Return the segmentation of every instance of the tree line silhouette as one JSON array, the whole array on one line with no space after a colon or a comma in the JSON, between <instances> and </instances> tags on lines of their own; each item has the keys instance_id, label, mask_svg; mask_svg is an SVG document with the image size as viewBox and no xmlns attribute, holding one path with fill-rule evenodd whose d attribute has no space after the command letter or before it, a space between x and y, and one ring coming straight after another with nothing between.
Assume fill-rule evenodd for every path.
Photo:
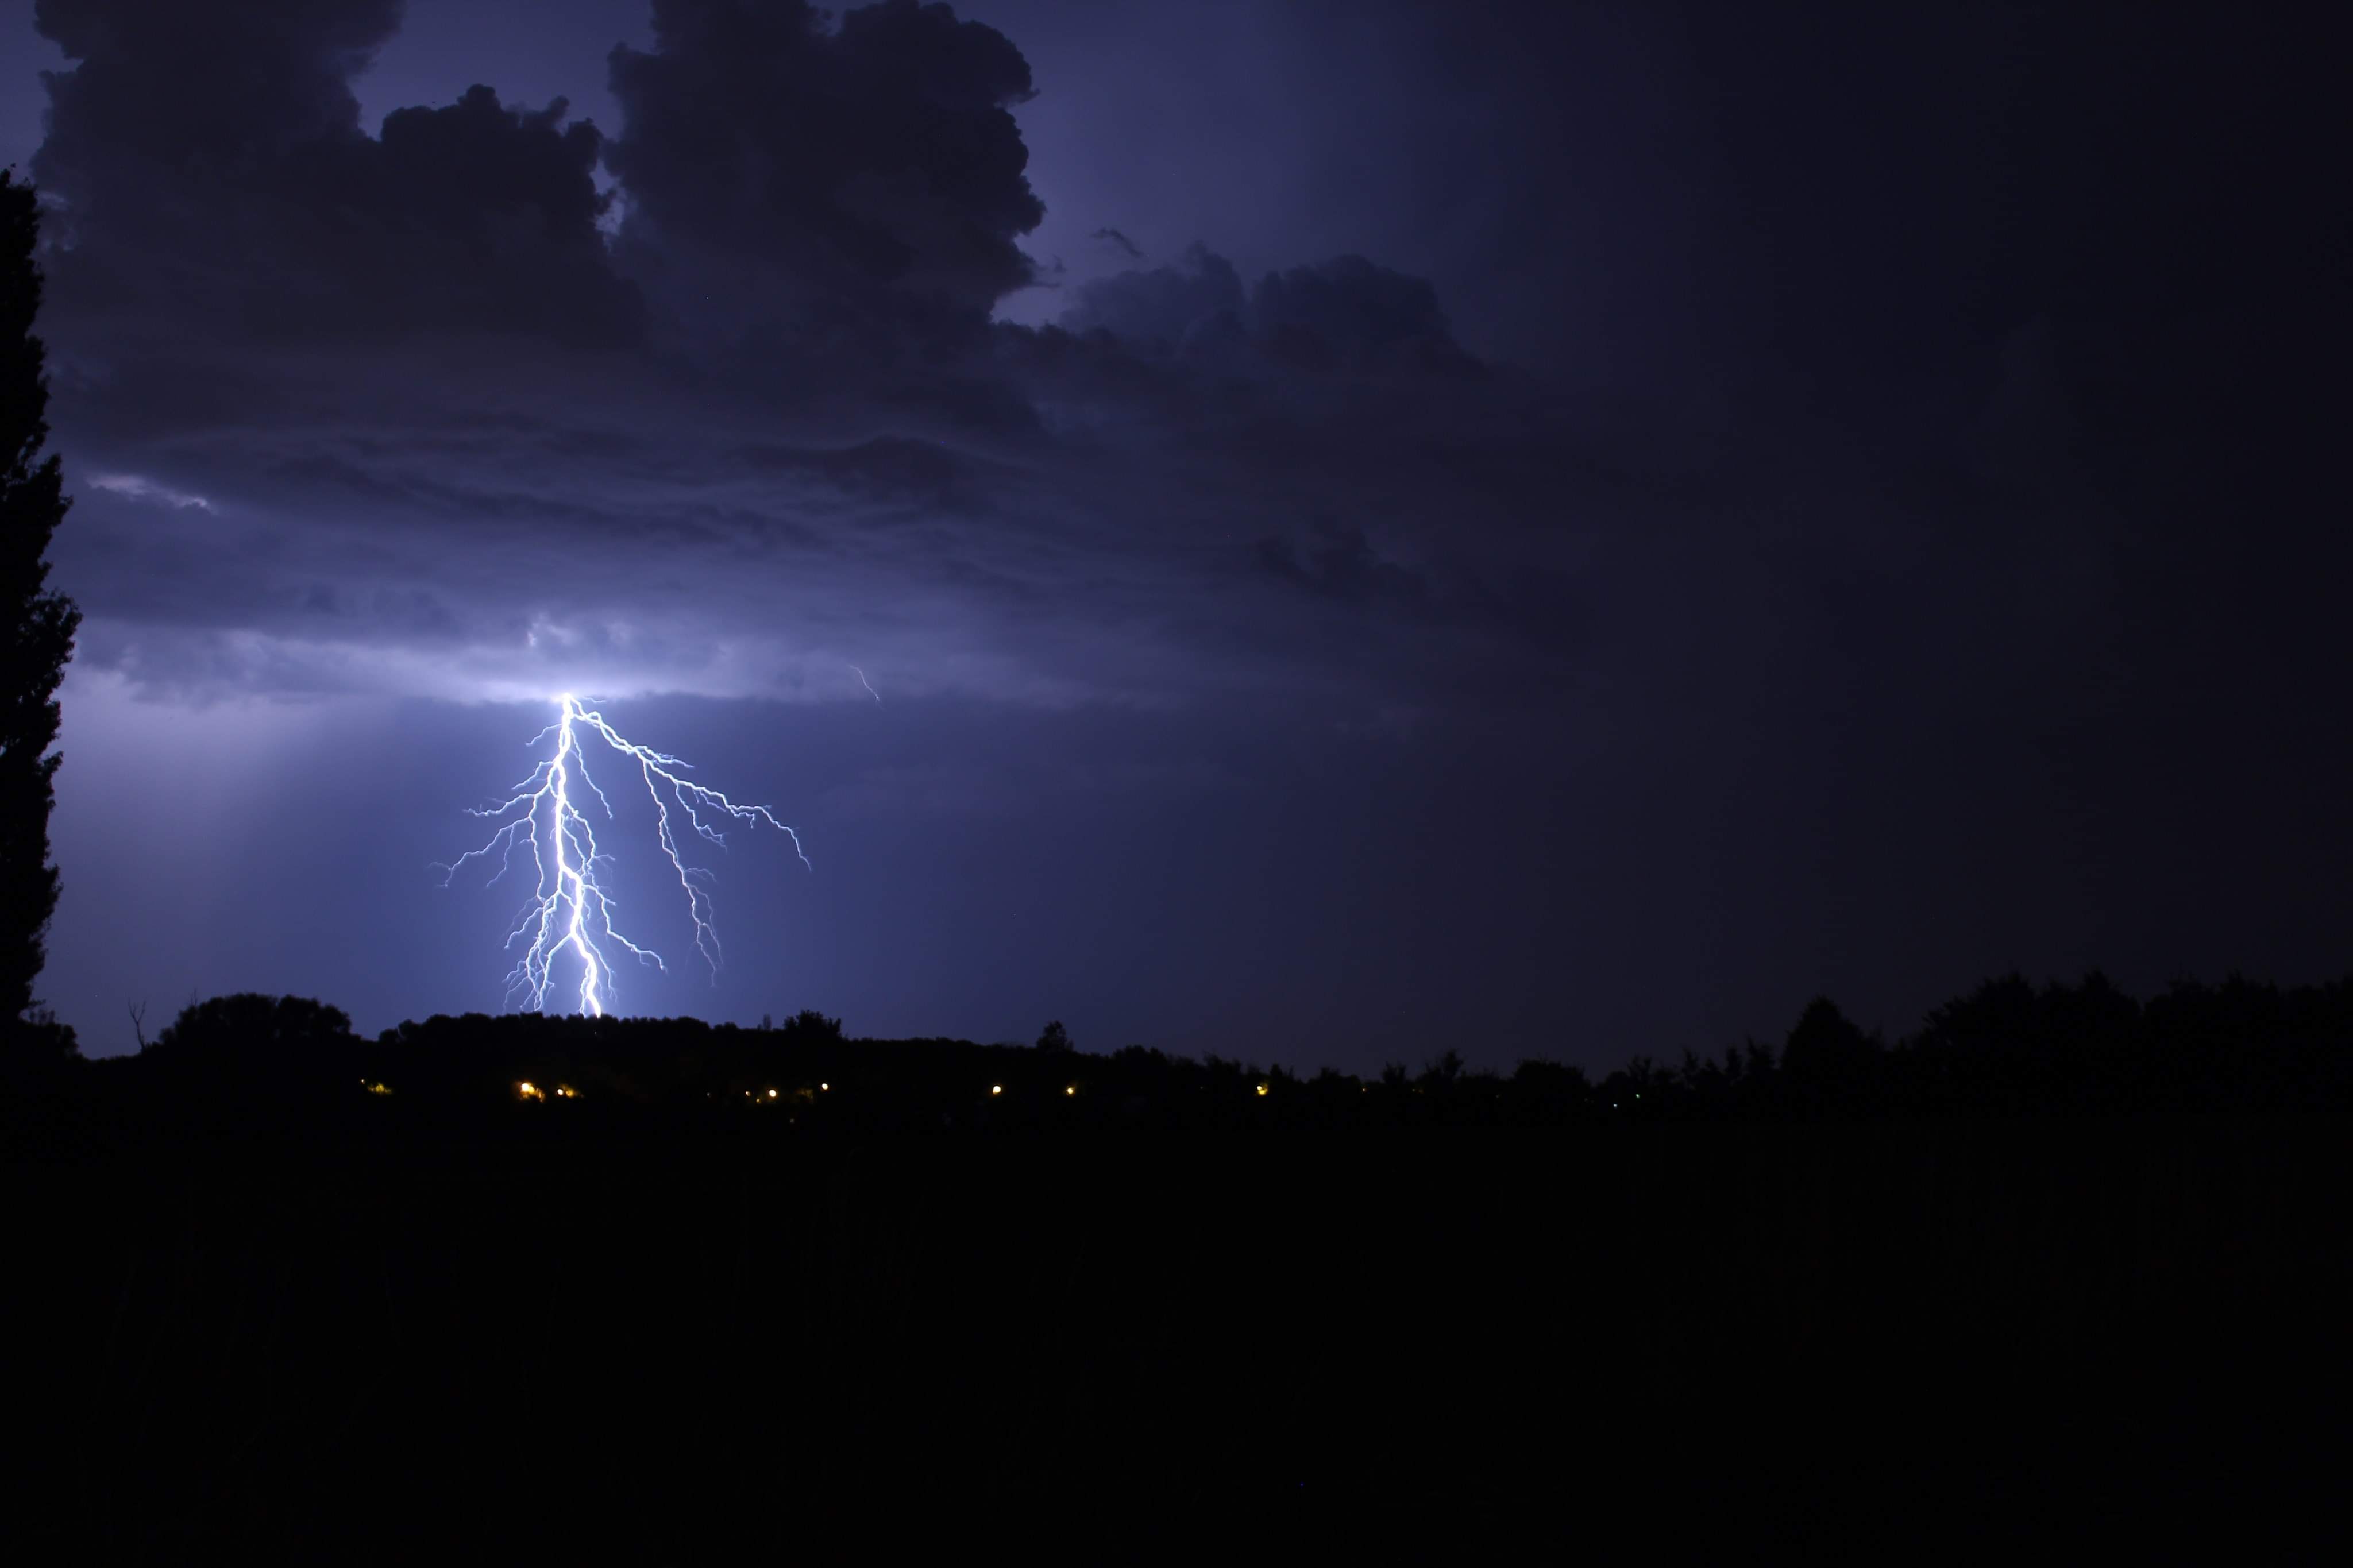
<instances>
[{"instance_id":1,"label":"tree line silhouette","mask_svg":"<svg viewBox=\"0 0 2353 1568\"><path fill-rule=\"evenodd\" d=\"M44 278L34 259L39 237L39 208L34 189L0 169L0 1050L8 1055L52 1053L70 1046L71 1037L32 994L46 956L46 936L60 888L49 854L48 827L60 755L54 749L62 719L57 695L81 617L72 600L49 590L47 551L71 502L63 493L60 458L42 453L48 437L46 345L30 331L43 300Z\"/></svg>"},{"instance_id":2,"label":"tree line silhouette","mask_svg":"<svg viewBox=\"0 0 2353 1568\"><path fill-rule=\"evenodd\" d=\"M311 999L237 994L193 1005L134 1055L109 1059L49 1058L48 1086L92 1106L117 1106L144 1120L417 1114L504 1115L518 1105L586 1124L646 1114L762 1117L793 1129L868 1128L1563 1126L1666 1120L2325 1110L2353 1108L2353 982L2290 989L2233 978L2217 986L2183 982L2143 1004L2095 972L2075 984L1999 977L1934 1010L1916 1033L1892 1045L1859 1028L1826 996L1813 1000L1778 1046L1756 1041L1669 1066L1641 1057L1599 1079L1570 1064L1527 1058L1507 1072L1471 1067L1451 1042L1417 1068L1393 1063L1373 1076L1259 1065L1212 1054L1197 1060L1135 1045L1101 1055L1078 1050L1059 1021L1029 1046L936 1038L885 1040L846 1037L839 1020L811 1011L751 1028L685 1018L439 1016L362 1037L340 1010Z\"/></svg>"}]
</instances>

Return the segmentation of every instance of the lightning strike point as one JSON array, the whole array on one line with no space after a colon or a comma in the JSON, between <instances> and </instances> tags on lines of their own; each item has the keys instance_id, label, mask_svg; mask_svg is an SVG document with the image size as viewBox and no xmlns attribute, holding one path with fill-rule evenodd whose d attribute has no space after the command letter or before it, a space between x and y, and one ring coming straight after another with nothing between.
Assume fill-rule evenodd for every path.
<instances>
[{"instance_id":1,"label":"lightning strike point","mask_svg":"<svg viewBox=\"0 0 2353 1568\"><path fill-rule=\"evenodd\" d=\"M723 793L679 776L691 764L621 737L598 711L567 692L558 697L559 716L533 742L555 736L554 754L537 765L507 800L470 814L501 824L486 843L443 868L445 888L469 861L498 859L493 884L510 869L518 844L528 849L536 876L534 892L506 940L509 950L528 938L524 951L507 978L507 1001L531 1012L547 1013L560 961L576 959L582 973L573 1010L582 1016L603 1016L614 1000L616 969L606 944L666 973L660 954L625 937L612 926L614 902L599 880L598 867L613 858L598 847L591 820L575 799L575 781L611 818L611 803L587 772L584 737L591 737L638 766L657 814L657 839L678 878L695 929L695 942L715 981L723 960L708 893L697 880L709 873L685 865L678 845L673 809L700 837L724 846L715 824L722 816L754 827L764 823L786 834L805 867L810 865L796 832L765 806L739 805Z\"/></svg>"}]
</instances>

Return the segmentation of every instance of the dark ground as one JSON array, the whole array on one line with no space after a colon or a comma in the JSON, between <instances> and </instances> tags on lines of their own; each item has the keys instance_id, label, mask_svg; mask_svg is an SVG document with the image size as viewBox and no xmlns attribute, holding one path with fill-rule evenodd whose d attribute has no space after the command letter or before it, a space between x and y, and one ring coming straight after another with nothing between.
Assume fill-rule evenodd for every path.
<instances>
[{"instance_id":1,"label":"dark ground","mask_svg":"<svg viewBox=\"0 0 2353 1568\"><path fill-rule=\"evenodd\" d=\"M2085 1546L2225 1521L2242 1556L2303 1539L2347 1458L2345 1121L2226 1116L1217 1132L1060 1131L786 1136L752 1118L620 1127L532 1114L435 1128L392 1103L311 1132L152 1136L132 1148L24 1155L0 1174L16 1328L9 1377L16 1563L95 1556L734 1562L787 1557L838 1533L871 1548L943 1529L974 1550L1066 1538L1102 1556L1203 1531L1230 1542L1448 1546L1542 1531L1566 1550L1610 1541L1659 1551L1704 1537L1749 1555L2084 1534Z\"/></svg>"}]
</instances>

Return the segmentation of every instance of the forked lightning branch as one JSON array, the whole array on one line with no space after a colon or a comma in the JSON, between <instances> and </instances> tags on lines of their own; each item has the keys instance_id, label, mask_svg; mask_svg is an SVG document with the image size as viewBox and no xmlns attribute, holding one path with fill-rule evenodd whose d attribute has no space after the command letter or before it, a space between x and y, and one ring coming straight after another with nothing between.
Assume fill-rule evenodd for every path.
<instances>
[{"instance_id":1,"label":"forked lightning branch","mask_svg":"<svg viewBox=\"0 0 2353 1568\"><path fill-rule=\"evenodd\" d=\"M508 938L506 947L525 946L508 979L508 1000L528 1011L546 1012L561 972L576 963L579 975L575 1011L584 1016L606 1015L615 995L614 952L666 970L661 955L621 934L613 924L614 903L599 878L613 858L599 848L593 822L582 807L584 791L611 820L612 805L587 771L586 739L594 738L638 772L655 808L658 840L684 893L698 947L715 978L723 956L707 889L708 871L686 864L679 844L680 819L700 837L723 847L720 820L774 826L791 839L797 855L808 865L796 832L762 805L738 805L724 794L681 777L691 764L622 738L599 712L567 694L560 699L559 717L533 739L535 746L554 736L554 749L504 802L471 813L501 824L489 841L442 869L446 887L469 862L498 858L493 885L512 870L519 850L527 851L536 877L534 892Z\"/></svg>"}]
</instances>

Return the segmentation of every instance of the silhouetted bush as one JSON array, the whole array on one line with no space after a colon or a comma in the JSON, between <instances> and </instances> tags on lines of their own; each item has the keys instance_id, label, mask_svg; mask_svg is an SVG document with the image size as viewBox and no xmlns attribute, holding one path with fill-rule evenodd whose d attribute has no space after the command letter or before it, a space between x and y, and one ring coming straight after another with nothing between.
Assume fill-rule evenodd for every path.
<instances>
[{"instance_id":1,"label":"silhouetted bush","mask_svg":"<svg viewBox=\"0 0 2353 1568\"><path fill-rule=\"evenodd\" d=\"M362 1040L352 1032L347 1014L313 999L238 993L192 1005L132 1059L131 1068L145 1083L169 1091L182 1105L231 1108L251 1112L315 1103L322 1095L345 1100L364 1089Z\"/></svg>"}]
</instances>

